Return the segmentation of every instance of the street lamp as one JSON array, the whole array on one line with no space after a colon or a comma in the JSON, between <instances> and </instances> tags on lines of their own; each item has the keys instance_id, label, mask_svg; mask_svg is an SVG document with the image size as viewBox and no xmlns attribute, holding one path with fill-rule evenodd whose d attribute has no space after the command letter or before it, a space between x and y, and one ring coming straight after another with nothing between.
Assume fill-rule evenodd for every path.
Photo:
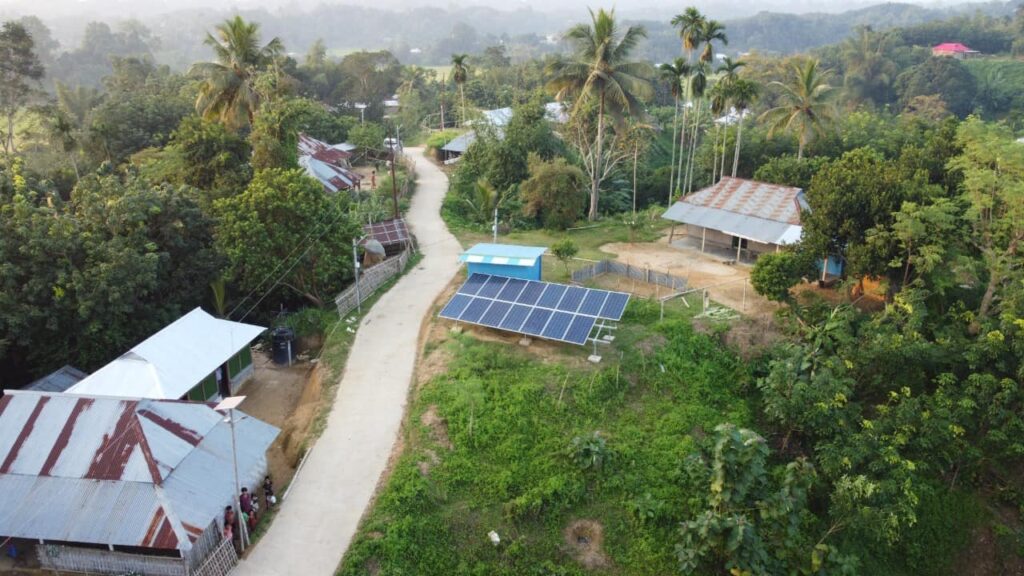
<instances>
[{"instance_id":1,"label":"street lamp","mask_svg":"<svg viewBox=\"0 0 1024 576\"><path fill-rule=\"evenodd\" d=\"M224 399L213 408L217 411L227 411L231 434L232 454L234 474L234 502L236 518L240 528L240 546L242 551L244 551L248 540L247 525L241 518L241 511L239 497L241 489L240 484L237 457L237 452L235 426L234 409L243 402L246 396L232 396Z\"/></svg>"},{"instance_id":2,"label":"street lamp","mask_svg":"<svg viewBox=\"0 0 1024 576\"><path fill-rule=\"evenodd\" d=\"M367 108L367 104L363 103L357 103L353 106L360 110L361 119L361 123L365 123L365 117L364 113L366 108Z\"/></svg>"}]
</instances>

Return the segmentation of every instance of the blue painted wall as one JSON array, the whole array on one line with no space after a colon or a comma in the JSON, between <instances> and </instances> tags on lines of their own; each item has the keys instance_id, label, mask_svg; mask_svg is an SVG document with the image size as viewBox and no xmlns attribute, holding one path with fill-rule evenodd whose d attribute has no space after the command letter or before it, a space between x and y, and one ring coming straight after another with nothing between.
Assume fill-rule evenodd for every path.
<instances>
[{"instance_id":1,"label":"blue painted wall","mask_svg":"<svg viewBox=\"0 0 1024 576\"><path fill-rule=\"evenodd\" d=\"M542 259L538 257L533 267L504 265L485 263L467 263L469 274L478 273L530 280L541 281Z\"/></svg>"},{"instance_id":2,"label":"blue painted wall","mask_svg":"<svg viewBox=\"0 0 1024 576\"><path fill-rule=\"evenodd\" d=\"M828 259L828 266L826 272L828 275L837 277L842 275L843 269L843 263L840 258L833 256ZM820 273L825 265L825 259L819 259L816 267Z\"/></svg>"}]
</instances>

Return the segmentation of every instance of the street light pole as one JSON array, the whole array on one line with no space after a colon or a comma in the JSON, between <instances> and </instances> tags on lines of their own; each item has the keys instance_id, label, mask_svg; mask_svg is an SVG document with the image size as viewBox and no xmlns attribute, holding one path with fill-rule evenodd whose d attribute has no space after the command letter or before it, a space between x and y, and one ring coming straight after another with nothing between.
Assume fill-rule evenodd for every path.
<instances>
[{"instance_id":1,"label":"street light pole","mask_svg":"<svg viewBox=\"0 0 1024 576\"><path fill-rule=\"evenodd\" d=\"M233 499L235 510L235 517L239 527L240 550L244 552L248 542L248 527L245 521L241 517L242 512L239 498L241 490L237 457L237 449L235 427L234 409L247 397L243 396L234 396L223 399L218 405L214 407L214 410L221 411L227 410L229 419L229 424L231 436L232 454L234 477L234 495Z\"/></svg>"},{"instance_id":2,"label":"street light pole","mask_svg":"<svg viewBox=\"0 0 1024 576\"><path fill-rule=\"evenodd\" d=\"M355 283L355 289L357 304L357 313L361 316L361 299L359 283L359 272L360 264L358 260L358 254L357 247L358 239L353 238L352 242L353 248L353 259Z\"/></svg>"}]
</instances>

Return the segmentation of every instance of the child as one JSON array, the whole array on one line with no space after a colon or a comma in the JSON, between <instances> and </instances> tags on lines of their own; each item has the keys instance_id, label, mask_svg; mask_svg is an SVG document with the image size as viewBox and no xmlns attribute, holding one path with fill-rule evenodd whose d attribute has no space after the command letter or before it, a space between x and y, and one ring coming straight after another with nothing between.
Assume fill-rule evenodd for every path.
<instances>
[{"instance_id":1,"label":"child","mask_svg":"<svg viewBox=\"0 0 1024 576\"><path fill-rule=\"evenodd\" d=\"M276 503L276 497L274 494L274 490L272 481L269 475L264 478L263 487L264 497L266 502L266 506L268 510Z\"/></svg>"}]
</instances>

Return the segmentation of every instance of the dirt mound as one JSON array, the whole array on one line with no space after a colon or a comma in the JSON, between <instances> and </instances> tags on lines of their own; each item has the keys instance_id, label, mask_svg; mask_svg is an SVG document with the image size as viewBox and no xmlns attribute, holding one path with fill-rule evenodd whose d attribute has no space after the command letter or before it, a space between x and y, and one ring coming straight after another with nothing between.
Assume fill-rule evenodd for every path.
<instances>
[{"instance_id":1,"label":"dirt mound","mask_svg":"<svg viewBox=\"0 0 1024 576\"><path fill-rule=\"evenodd\" d=\"M450 450L453 446L448 435L447 425L444 419L438 413L438 406L431 404L428 408L421 416L421 423L428 428L432 439L440 445Z\"/></svg>"},{"instance_id":2,"label":"dirt mound","mask_svg":"<svg viewBox=\"0 0 1024 576\"><path fill-rule=\"evenodd\" d=\"M605 568L611 565L610 560L603 551L603 527L598 521L582 519L573 522L565 529L564 534L565 543L572 556L584 567L591 570Z\"/></svg>"}]
</instances>

